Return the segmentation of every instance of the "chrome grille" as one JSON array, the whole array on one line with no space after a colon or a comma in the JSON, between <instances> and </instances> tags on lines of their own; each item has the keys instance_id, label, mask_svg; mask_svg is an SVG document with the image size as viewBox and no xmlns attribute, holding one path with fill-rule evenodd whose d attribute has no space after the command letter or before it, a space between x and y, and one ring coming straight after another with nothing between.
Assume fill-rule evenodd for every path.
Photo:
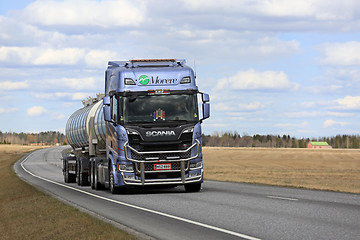
<instances>
[{"instance_id":1,"label":"chrome grille","mask_svg":"<svg viewBox=\"0 0 360 240\"><path fill-rule=\"evenodd\" d=\"M187 159L191 157L191 150L189 150L189 151L181 153L162 153L140 154L133 151L131 151L131 158L135 160L145 161L146 160L172 160L183 159Z\"/></svg>"}]
</instances>

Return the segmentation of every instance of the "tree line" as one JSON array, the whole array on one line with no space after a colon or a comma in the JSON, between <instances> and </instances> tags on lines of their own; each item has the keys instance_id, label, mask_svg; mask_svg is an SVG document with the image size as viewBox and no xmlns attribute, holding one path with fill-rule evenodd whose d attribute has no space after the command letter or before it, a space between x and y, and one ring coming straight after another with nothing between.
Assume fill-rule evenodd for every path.
<instances>
[{"instance_id":1,"label":"tree line","mask_svg":"<svg viewBox=\"0 0 360 240\"><path fill-rule=\"evenodd\" d=\"M203 146L232 147L257 147L280 148L306 148L308 143L311 141L319 141L326 142L334 148L343 148L360 149L360 135L337 135L333 137L305 138L296 138L289 135L262 135L256 134L252 136L245 134L241 135L234 131L228 131L226 132L215 132L210 135L202 135ZM36 133L22 133L6 132L4 133L0 131L0 144L19 144L26 145L33 144L44 145L67 144L65 135L57 131L51 131Z\"/></svg>"},{"instance_id":2,"label":"tree line","mask_svg":"<svg viewBox=\"0 0 360 240\"><path fill-rule=\"evenodd\" d=\"M203 146L233 147L257 147L280 148L306 148L310 141L315 141L326 142L334 148L347 148L356 149L360 148L360 135L337 135L333 137L305 138L296 138L289 135L262 135L256 134L252 136L245 134L241 135L236 132L227 131L222 133L216 132L210 135L202 135Z\"/></svg>"},{"instance_id":3,"label":"tree line","mask_svg":"<svg viewBox=\"0 0 360 240\"><path fill-rule=\"evenodd\" d=\"M0 131L0 144L15 144L28 145L32 144L41 145L45 145L66 144L65 136L64 134L57 131L51 131L36 133L24 133L6 132L4 133Z\"/></svg>"}]
</instances>

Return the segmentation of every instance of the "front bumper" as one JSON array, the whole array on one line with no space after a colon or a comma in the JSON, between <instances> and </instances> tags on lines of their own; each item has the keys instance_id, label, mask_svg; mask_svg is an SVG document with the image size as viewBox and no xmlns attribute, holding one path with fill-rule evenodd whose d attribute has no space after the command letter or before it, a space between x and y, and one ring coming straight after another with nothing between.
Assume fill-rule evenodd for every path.
<instances>
[{"instance_id":1,"label":"front bumper","mask_svg":"<svg viewBox=\"0 0 360 240\"><path fill-rule=\"evenodd\" d=\"M186 150L140 152L130 146L127 141L124 146L125 159L134 163L136 174L123 171L120 172L124 183L127 185L135 185L139 186L152 185L178 185L190 183L202 182L203 178L203 170L202 165L200 168L190 169L190 160L193 160L199 157L200 153L200 141L195 138L195 143ZM151 167L155 164L160 164L162 163L171 163L174 167L170 170L155 170ZM158 178L149 177L155 174ZM128 156L130 152L131 156Z\"/></svg>"}]
</instances>

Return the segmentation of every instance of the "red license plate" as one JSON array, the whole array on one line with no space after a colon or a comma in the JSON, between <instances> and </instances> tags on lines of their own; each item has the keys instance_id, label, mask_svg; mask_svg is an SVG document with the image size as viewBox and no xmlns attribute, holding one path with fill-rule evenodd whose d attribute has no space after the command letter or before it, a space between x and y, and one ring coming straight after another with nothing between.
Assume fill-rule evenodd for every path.
<instances>
[{"instance_id":1,"label":"red license plate","mask_svg":"<svg viewBox=\"0 0 360 240\"><path fill-rule=\"evenodd\" d=\"M168 163L164 164L154 164L153 168L154 168L155 171L162 170L171 170L172 166L171 167L171 163Z\"/></svg>"}]
</instances>

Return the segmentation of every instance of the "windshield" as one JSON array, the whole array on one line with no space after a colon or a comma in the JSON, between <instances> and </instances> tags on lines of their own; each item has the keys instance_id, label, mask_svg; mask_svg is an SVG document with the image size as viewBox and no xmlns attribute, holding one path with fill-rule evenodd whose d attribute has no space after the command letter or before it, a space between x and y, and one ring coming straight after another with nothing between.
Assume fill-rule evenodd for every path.
<instances>
[{"instance_id":1,"label":"windshield","mask_svg":"<svg viewBox=\"0 0 360 240\"><path fill-rule=\"evenodd\" d=\"M148 123L153 122L186 121L198 121L198 113L197 98L196 94L185 94L181 95L154 95L123 97L122 104L122 109L121 120L127 123L137 123L144 122Z\"/></svg>"}]
</instances>

